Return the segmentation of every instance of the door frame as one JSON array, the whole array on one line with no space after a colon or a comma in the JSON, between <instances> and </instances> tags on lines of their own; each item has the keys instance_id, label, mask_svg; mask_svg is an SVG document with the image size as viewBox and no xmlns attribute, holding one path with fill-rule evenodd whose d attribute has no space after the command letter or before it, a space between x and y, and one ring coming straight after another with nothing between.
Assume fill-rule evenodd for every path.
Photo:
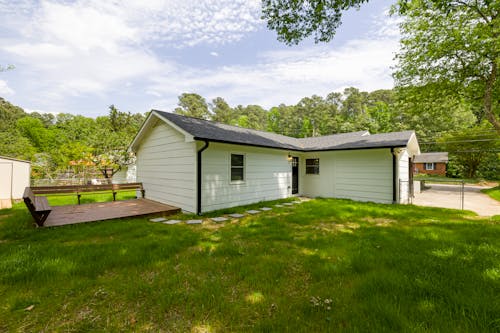
<instances>
[{"instance_id":1,"label":"door frame","mask_svg":"<svg viewBox=\"0 0 500 333\"><path fill-rule=\"evenodd\" d=\"M295 156L292 156L292 160L291 164L292 170L292 177L291 194L294 195L299 193L299 157ZM294 170L296 175L294 178ZM295 187L294 185L294 181L296 182Z\"/></svg>"}]
</instances>

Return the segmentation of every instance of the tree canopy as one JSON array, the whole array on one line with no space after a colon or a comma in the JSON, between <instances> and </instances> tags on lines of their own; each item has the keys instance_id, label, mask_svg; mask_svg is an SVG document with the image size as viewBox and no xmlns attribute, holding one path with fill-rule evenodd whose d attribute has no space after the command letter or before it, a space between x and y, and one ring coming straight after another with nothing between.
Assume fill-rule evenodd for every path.
<instances>
[{"instance_id":1,"label":"tree canopy","mask_svg":"<svg viewBox=\"0 0 500 333\"><path fill-rule=\"evenodd\" d=\"M500 6L499 1L479 0L400 0L393 5L393 12L402 15L404 20L401 26L402 37L401 44L402 48L398 55L398 65L394 76L399 86L406 87L427 87L434 90L439 83L438 91L445 95L459 95L474 106L479 120L487 119L500 135L500 84L498 78L500 62ZM315 42L327 42L331 41L340 25L343 12L353 8L358 8L369 0L341 0L337 1L319 0L262 0L262 18L266 20L269 29L276 31L279 40L289 45L298 43L308 37L313 36Z\"/></svg>"},{"instance_id":2,"label":"tree canopy","mask_svg":"<svg viewBox=\"0 0 500 333\"><path fill-rule=\"evenodd\" d=\"M407 88L416 87L422 91L433 90L434 94L463 99L473 107L479 122L486 118L500 134L500 84L498 78L498 68L500 64L500 5L498 1L463 0L459 1L413 0L406 3L398 9L405 19L401 25L402 38L401 43L401 50L397 56L398 64L394 75L398 86Z\"/></svg>"},{"instance_id":3,"label":"tree canopy","mask_svg":"<svg viewBox=\"0 0 500 333\"><path fill-rule=\"evenodd\" d=\"M354 8L358 8L362 4L368 2L368 0L346 0L342 1L324 0L262 0L262 18L267 21L267 27L277 32L278 40L287 44L297 44L306 37L313 36L315 42L329 42L335 35L337 29L341 24L342 14L349 9Z\"/></svg>"},{"instance_id":4,"label":"tree canopy","mask_svg":"<svg viewBox=\"0 0 500 333\"><path fill-rule=\"evenodd\" d=\"M451 176L473 175L493 178L498 177L499 160L497 152L500 148L497 144L500 140L490 124L479 119L474 104L455 95L443 96L437 86L434 90L429 86L411 86L390 90L362 91L352 86L341 92L332 92L324 96L315 95L303 97L296 105L280 104L267 110L258 105L242 105L232 106L222 97L215 98L208 104L202 96L195 94L183 94L178 97L183 114L237 126L269 131L293 137L309 137L364 130L376 133L404 130L416 130L423 151L449 150L452 158L450 164ZM53 178L81 173L86 169L95 170L93 177L109 177L123 166L133 162L135 157L125 151L145 119L144 115L121 111L113 105L109 106L108 114L95 119L67 113L55 114L28 113L4 100L0 100L0 140L0 155L28 159L33 162L33 176L37 178ZM464 142L464 146L476 145L481 151L475 150L472 155L464 149L456 149L467 136L471 139L483 139L488 141Z\"/></svg>"}]
</instances>

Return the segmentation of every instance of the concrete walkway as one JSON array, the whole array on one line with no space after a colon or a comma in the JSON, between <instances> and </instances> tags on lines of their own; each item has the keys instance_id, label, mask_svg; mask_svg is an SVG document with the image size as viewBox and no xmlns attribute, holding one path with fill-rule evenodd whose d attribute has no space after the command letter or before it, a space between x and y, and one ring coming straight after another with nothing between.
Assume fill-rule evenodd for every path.
<instances>
[{"instance_id":1,"label":"concrete walkway","mask_svg":"<svg viewBox=\"0 0 500 333\"><path fill-rule=\"evenodd\" d=\"M415 194L415 198L413 200L413 204L423 206L427 206L458 209L461 209L461 185L435 184L425 184L431 188ZM482 216L487 216L500 215L500 202L499 202L480 192L480 190L489 188L475 185L466 185L464 188L464 209L473 211Z\"/></svg>"}]
</instances>

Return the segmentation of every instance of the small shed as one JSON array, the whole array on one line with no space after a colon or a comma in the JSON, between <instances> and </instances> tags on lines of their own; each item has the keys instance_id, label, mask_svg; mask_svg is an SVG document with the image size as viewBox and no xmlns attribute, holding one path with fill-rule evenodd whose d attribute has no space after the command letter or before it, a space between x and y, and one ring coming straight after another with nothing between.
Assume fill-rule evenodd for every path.
<instances>
[{"instance_id":1,"label":"small shed","mask_svg":"<svg viewBox=\"0 0 500 333\"><path fill-rule=\"evenodd\" d=\"M422 174L437 175L446 176L446 165L448 162L448 152L431 152L427 153L422 153L414 157L414 174Z\"/></svg>"},{"instance_id":2,"label":"small shed","mask_svg":"<svg viewBox=\"0 0 500 333\"><path fill-rule=\"evenodd\" d=\"M12 208L12 200L22 199L25 188L30 186L31 162L7 157L0 156L0 209L8 208Z\"/></svg>"}]
</instances>

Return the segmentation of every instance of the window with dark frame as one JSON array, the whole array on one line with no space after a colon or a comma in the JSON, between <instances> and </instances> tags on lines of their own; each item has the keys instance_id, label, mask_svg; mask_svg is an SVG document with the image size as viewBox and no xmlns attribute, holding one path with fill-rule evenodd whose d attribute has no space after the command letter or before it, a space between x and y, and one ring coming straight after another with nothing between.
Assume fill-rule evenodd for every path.
<instances>
[{"instance_id":1,"label":"window with dark frame","mask_svg":"<svg viewBox=\"0 0 500 333\"><path fill-rule=\"evenodd\" d=\"M231 182L238 182L243 181L245 180L244 171L244 164L245 156L241 154L231 154Z\"/></svg>"},{"instance_id":2,"label":"window with dark frame","mask_svg":"<svg viewBox=\"0 0 500 333\"><path fill-rule=\"evenodd\" d=\"M425 163L425 170L435 170L435 163Z\"/></svg>"},{"instance_id":3,"label":"window with dark frame","mask_svg":"<svg viewBox=\"0 0 500 333\"><path fill-rule=\"evenodd\" d=\"M319 158L315 158L317 159L306 159L306 174L319 174Z\"/></svg>"}]
</instances>

